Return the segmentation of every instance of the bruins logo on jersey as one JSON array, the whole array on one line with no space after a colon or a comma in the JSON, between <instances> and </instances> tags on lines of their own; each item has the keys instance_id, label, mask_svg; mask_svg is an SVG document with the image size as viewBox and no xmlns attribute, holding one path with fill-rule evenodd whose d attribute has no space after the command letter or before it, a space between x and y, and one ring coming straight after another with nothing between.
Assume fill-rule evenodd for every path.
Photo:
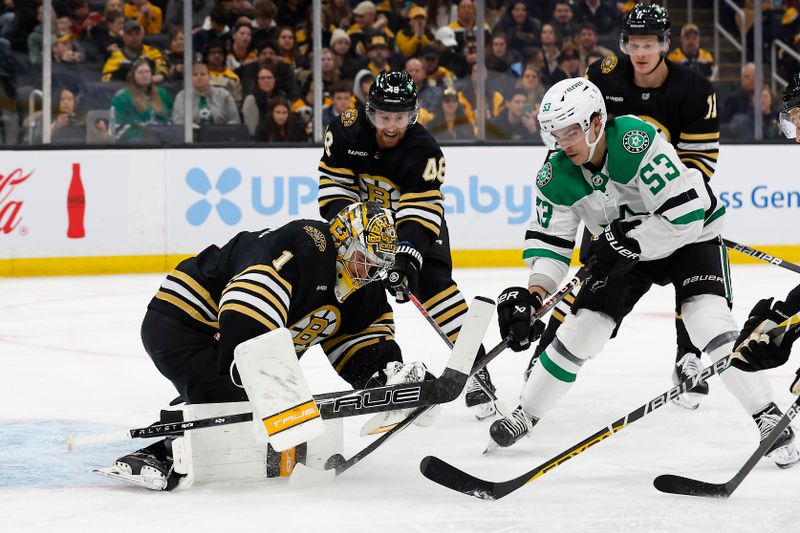
<instances>
[{"instance_id":1,"label":"bruins logo on jersey","mask_svg":"<svg viewBox=\"0 0 800 533\"><path fill-rule=\"evenodd\" d=\"M550 162L547 162L540 170L537 174L536 183L537 187L542 187L546 185L551 180L552 176L552 166Z\"/></svg>"},{"instance_id":2,"label":"bruins logo on jersey","mask_svg":"<svg viewBox=\"0 0 800 533\"><path fill-rule=\"evenodd\" d=\"M358 110L354 107L350 107L344 111L341 115L341 119L344 126L347 127L351 126L358 118Z\"/></svg>"},{"instance_id":3,"label":"bruins logo on jersey","mask_svg":"<svg viewBox=\"0 0 800 533\"><path fill-rule=\"evenodd\" d=\"M618 59L616 55L611 55L606 57L602 60L600 68L603 74L609 74L614 70L618 63Z\"/></svg>"},{"instance_id":4,"label":"bruins logo on jersey","mask_svg":"<svg viewBox=\"0 0 800 533\"><path fill-rule=\"evenodd\" d=\"M630 153L637 154L646 150L650 142L649 138L645 132L637 130L633 130L628 132L624 135L622 140L623 148Z\"/></svg>"},{"instance_id":5,"label":"bruins logo on jersey","mask_svg":"<svg viewBox=\"0 0 800 533\"><path fill-rule=\"evenodd\" d=\"M326 248L326 241L324 235L316 228L307 225L302 228L308 233L308 234L314 242L320 252L325 252Z\"/></svg>"}]
</instances>

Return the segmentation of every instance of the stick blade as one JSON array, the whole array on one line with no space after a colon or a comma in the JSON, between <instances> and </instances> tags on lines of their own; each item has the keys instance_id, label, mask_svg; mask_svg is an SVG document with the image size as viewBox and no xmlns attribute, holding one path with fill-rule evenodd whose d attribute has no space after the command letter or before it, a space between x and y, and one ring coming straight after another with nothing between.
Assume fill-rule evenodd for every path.
<instances>
[{"instance_id":1,"label":"stick blade","mask_svg":"<svg viewBox=\"0 0 800 533\"><path fill-rule=\"evenodd\" d=\"M675 475L666 474L656 477L653 483L656 489L662 492L674 494L713 498L729 498L730 492L725 484L710 483Z\"/></svg>"},{"instance_id":2,"label":"stick blade","mask_svg":"<svg viewBox=\"0 0 800 533\"><path fill-rule=\"evenodd\" d=\"M495 484L491 482L477 478L449 464L434 456L427 456L420 462L420 471L425 477L438 484L470 496L485 500L494 500L499 499L494 490Z\"/></svg>"},{"instance_id":3,"label":"stick blade","mask_svg":"<svg viewBox=\"0 0 800 533\"><path fill-rule=\"evenodd\" d=\"M330 482L336 477L336 473L335 469L318 470L307 466L301 463L297 463L294 467L289 479L290 486L300 488L319 486Z\"/></svg>"}]
</instances>

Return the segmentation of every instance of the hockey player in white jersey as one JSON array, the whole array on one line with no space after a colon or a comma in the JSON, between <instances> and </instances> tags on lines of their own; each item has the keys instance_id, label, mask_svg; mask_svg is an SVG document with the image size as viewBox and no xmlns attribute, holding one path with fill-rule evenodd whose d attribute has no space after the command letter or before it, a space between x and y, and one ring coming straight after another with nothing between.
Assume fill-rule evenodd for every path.
<instances>
[{"instance_id":1,"label":"hockey player in white jersey","mask_svg":"<svg viewBox=\"0 0 800 533\"><path fill-rule=\"evenodd\" d=\"M537 215L527 232L523 256L531 269L527 287L510 287L500 295L498 309L501 336L512 335L511 349L522 349L535 339L530 323L532 309L540 307L543 299L555 291L568 270L580 221L594 236L590 249L590 276L575 301L571 312L551 343L544 350L524 386L520 401L511 418L497 419L490 428L491 439L504 448L524 437L570 388L584 363L601 352L607 340L615 335L620 323L653 284L675 286L682 315L692 341L715 361L731 353L739 329L729 309L730 289L727 254L719 236L726 211L723 204L707 189L699 172L682 164L674 148L648 123L630 115L607 120L604 100L598 88L589 80L577 78L559 81L545 94L538 117L542 139L551 150L558 150L537 173ZM779 413L765 377L731 368L721 374L721 379L761 429L766 429L765 419ZM767 453L780 467L788 467L800 460L791 430Z\"/></svg>"}]
</instances>

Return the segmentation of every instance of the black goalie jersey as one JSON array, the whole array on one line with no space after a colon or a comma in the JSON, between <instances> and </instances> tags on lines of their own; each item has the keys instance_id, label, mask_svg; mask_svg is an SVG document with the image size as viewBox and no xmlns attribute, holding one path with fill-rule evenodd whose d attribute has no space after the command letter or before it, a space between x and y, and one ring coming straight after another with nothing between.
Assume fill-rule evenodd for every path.
<instances>
[{"instance_id":1,"label":"black goalie jersey","mask_svg":"<svg viewBox=\"0 0 800 533\"><path fill-rule=\"evenodd\" d=\"M376 201L394 211L399 242L409 241L424 257L434 239L443 239L445 246L435 248L446 252L441 259L450 262L444 218L443 198L440 188L444 180L445 158L436 141L420 124L409 127L397 147L385 150L379 149L375 136L375 131L362 111L351 108L340 115L340 120L334 120L327 129L324 141L324 152L320 162L319 203L321 215L329 221L347 204L358 201Z\"/></svg>"},{"instance_id":2,"label":"black goalie jersey","mask_svg":"<svg viewBox=\"0 0 800 533\"><path fill-rule=\"evenodd\" d=\"M719 125L717 116L716 95L710 82L697 72L665 59L669 72L664 84L657 88L640 88L634 84L634 70L628 56L617 57L612 55L591 65L587 70L587 78L597 85L604 97L609 115L617 116L634 114L659 128L675 148L681 161L689 168L697 168L707 181L714 175L719 151Z\"/></svg>"},{"instance_id":3,"label":"black goalie jersey","mask_svg":"<svg viewBox=\"0 0 800 533\"><path fill-rule=\"evenodd\" d=\"M349 296L344 303L338 302L334 294L336 279L336 252L327 223L313 220L299 220L273 230L240 233L221 248L212 245L196 256L182 261L163 283L148 307L212 335L219 333L220 372L228 372L234 349L239 343L280 327L287 327L291 332L298 357L313 345L320 343L334 368L341 374L360 349L394 338L393 317L380 283L370 283Z\"/></svg>"}]
</instances>

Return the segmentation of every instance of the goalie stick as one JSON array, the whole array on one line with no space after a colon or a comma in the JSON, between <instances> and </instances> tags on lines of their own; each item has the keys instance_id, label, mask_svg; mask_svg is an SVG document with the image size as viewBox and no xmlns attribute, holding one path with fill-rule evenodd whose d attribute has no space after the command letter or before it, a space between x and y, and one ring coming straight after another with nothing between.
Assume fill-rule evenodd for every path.
<instances>
[{"instance_id":1,"label":"goalie stick","mask_svg":"<svg viewBox=\"0 0 800 533\"><path fill-rule=\"evenodd\" d=\"M797 273L800 273L800 265L795 264L778 258L759 250L723 238L724 245L730 249L750 256L776 266L788 269Z\"/></svg>"},{"instance_id":2,"label":"goalie stick","mask_svg":"<svg viewBox=\"0 0 800 533\"><path fill-rule=\"evenodd\" d=\"M653 483L656 489L665 493L703 497L728 498L736 489L788 426L793 418L800 412L800 397L798 397L766 438L762 441L758 447L734 476L728 481L724 483L711 483L675 475L667 474L656 477Z\"/></svg>"},{"instance_id":3,"label":"goalie stick","mask_svg":"<svg viewBox=\"0 0 800 533\"><path fill-rule=\"evenodd\" d=\"M316 470L301 464L296 465L290 480L291 485L305 486L319 484L329 481L338 476L362 460L385 442L410 425L420 416L426 412L430 407L421 407L416 409L407 417L390 430L348 459L340 456L329 465L326 465L326 470ZM592 261L581 267L572 279L561 289L550 297L533 315L532 322L541 318L561 301L576 287L587 279ZM509 339L506 338L475 362L469 375L472 377L508 347ZM466 320L461 333L468 331Z\"/></svg>"},{"instance_id":4,"label":"goalie stick","mask_svg":"<svg viewBox=\"0 0 800 533\"><path fill-rule=\"evenodd\" d=\"M313 399L322 419L339 418L402 409L425 407L434 404L450 402L458 397L465 386L477 352L477 347L473 349L453 349L442 374L436 379L415 383L406 383L366 389L333 392L314 395ZM184 431L252 421L253 413L240 413L233 415L170 423L154 424L150 426L86 436L67 436L67 446L70 451L85 446L104 444L138 438L149 438L182 434ZM488 299L477 297L482 302L481 317L485 316L487 328L494 308L494 303ZM483 337L484 327L477 342L478 347Z\"/></svg>"},{"instance_id":5,"label":"goalie stick","mask_svg":"<svg viewBox=\"0 0 800 533\"><path fill-rule=\"evenodd\" d=\"M434 456L427 456L421 461L420 470L424 476L438 484L456 491L485 500L496 500L504 497L538 478L568 460L616 433L655 410L669 403L673 399L696 386L699 382L723 371L730 366L732 357L739 355L732 353L720 359L691 378L682 382L564 451L518 477L504 481L494 482L475 477ZM769 334L775 337L785 330L789 323L792 329L800 327L796 321L800 318L800 312L777 326Z\"/></svg>"}]
</instances>

